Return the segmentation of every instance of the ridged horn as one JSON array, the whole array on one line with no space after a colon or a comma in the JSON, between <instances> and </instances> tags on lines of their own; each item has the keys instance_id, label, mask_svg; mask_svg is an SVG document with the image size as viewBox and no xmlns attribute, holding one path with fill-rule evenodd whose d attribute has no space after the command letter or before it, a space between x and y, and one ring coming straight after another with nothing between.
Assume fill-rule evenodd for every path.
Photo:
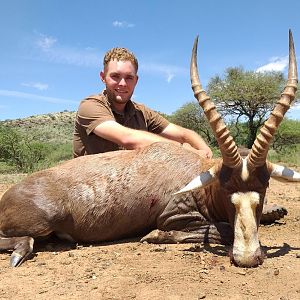
<instances>
[{"instance_id":1,"label":"ridged horn","mask_svg":"<svg viewBox=\"0 0 300 300\"><path fill-rule=\"evenodd\" d=\"M257 137L252 147L248 157L248 162L250 166L254 167L258 167L263 165L266 161L269 148L271 141L285 114L288 110L293 100L294 100L297 89L298 76L297 71L297 66L293 38L291 30L289 30L289 64L288 77L286 85L281 95L281 97L274 108L269 117L260 130L260 133Z\"/></svg>"},{"instance_id":2,"label":"ridged horn","mask_svg":"<svg viewBox=\"0 0 300 300\"><path fill-rule=\"evenodd\" d=\"M203 89L200 81L198 73L197 60L197 55L198 35L195 40L192 52L191 64L190 69L190 73L191 83L195 98L197 99L205 114L209 122L219 146L222 156L223 160L223 164L231 168L236 168L241 164L242 160L235 143L220 114L218 113L214 104L206 93Z\"/></svg>"}]
</instances>

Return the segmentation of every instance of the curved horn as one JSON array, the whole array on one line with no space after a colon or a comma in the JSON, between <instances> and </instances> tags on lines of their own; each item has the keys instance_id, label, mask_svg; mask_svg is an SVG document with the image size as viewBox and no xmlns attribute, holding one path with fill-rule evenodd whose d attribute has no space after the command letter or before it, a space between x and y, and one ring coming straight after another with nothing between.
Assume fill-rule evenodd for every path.
<instances>
[{"instance_id":1,"label":"curved horn","mask_svg":"<svg viewBox=\"0 0 300 300\"><path fill-rule=\"evenodd\" d=\"M218 113L214 104L206 93L203 89L199 78L197 64L197 53L198 35L195 40L192 52L191 64L190 69L190 75L192 87L195 97L198 101L200 105L203 109L206 116L209 122L219 146L223 159L223 164L231 168L234 168L240 165L242 161L242 159L238 151L235 143L220 114Z\"/></svg>"},{"instance_id":2,"label":"curved horn","mask_svg":"<svg viewBox=\"0 0 300 300\"><path fill-rule=\"evenodd\" d=\"M295 54L292 32L289 29L289 65L288 78L287 83L281 96L275 107L271 113L268 119L260 130L260 133L257 137L252 147L248 157L248 161L250 166L255 167L262 166L266 161L270 143L285 114L290 107L291 103L295 97L297 89L297 84L298 80L296 59Z\"/></svg>"}]
</instances>

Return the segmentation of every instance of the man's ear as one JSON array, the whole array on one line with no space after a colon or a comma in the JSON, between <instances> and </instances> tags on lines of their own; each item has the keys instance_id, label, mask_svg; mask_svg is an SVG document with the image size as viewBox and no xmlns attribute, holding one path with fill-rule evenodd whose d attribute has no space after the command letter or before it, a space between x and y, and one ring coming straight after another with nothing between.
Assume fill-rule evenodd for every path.
<instances>
[{"instance_id":1,"label":"man's ear","mask_svg":"<svg viewBox=\"0 0 300 300\"><path fill-rule=\"evenodd\" d=\"M101 71L100 74L100 78L103 83L105 83L105 75L103 71Z\"/></svg>"}]
</instances>

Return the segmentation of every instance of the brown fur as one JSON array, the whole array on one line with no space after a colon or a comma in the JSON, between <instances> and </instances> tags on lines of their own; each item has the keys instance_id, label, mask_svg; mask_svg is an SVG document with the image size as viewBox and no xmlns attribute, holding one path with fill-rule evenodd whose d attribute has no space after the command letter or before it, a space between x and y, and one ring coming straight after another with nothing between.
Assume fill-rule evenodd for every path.
<instances>
[{"instance_id":1,"label":"brown fur","mask_svg":"<svg viewBox=\"0 0 300 300\"><path fill-rule=\"evenodd\" d=\"M50 169L35 173L13 187L5 193L0 203L0 229L5 236L16 236L29 235L35 237L47 234L52 231L67 232L77 240L86 241L100 241L113 240L134 235L148 228L156 228L158 224L164 222L164 217L159 215L173 198L181 198L171 195L199 173L206 165L202 166L198 156L179 147L175 147L168 144L157 144L141 150L114 152L82 157L72 160ZM192 200L193 209L196 209L196 204Z\"/></svg>"},{"instance_id":2,"label":"brown fur","mask_svg":"<svg viewBox=\"0 0 300 300\"><path fill-rule=\"evenodd\" d=\"M20 183L15 185L4 194L0 202L0 249L15 249L10 264L18 267L31 251L30 241L19 240L15 238L27 236L34 238L46 236L52 232L70 235L75 241L92 242L111 241L136 236L158 228L160 234L150 233L143 240L159 243L170 241L177 242L188 241L201 242L232 243L235 209L231 201L231 194L237 191L245 192L251 190L258 192L261 200L257 210L257 224L259 224L267 182L260 181L262 170L254 169L245 183L240 176L241 168L231 169L223 165L221 160L212 160L202 159L194 153L169 143L155 143L143 149L131 151L119 151L80 157L66 162L55 167L32 174ZM192 192L175 195L174 194L199 174L215 165L217 179L210 185ZM14 243L8 238L14 238ZM267 172L266 167L262 172Z\"/></svg>"}]
</instances>

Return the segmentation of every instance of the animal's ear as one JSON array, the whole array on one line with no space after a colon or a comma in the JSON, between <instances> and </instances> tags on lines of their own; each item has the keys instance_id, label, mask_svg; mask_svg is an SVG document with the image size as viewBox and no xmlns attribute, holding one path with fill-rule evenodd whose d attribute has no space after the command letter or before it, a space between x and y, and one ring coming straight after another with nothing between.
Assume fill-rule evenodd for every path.
<instances>
[{"instance_id":1,"label":"animal's ear","mask_svg":"<svg viewBox=\"0 0 300 300\"><path fill-rule=\"evenodd\" d=\"M175 193L173 194L179 194L187 192L194 190L198 188L202 188L214 182L217 178L216 174L215 167L213 167L208 170L209 171L203 172L184 187L182 189Z\"/></svg>"},{"instance_id":2,"label":"animal's ear","mask_svg":"<svg viewBox=\"0 0 300 300\"><path fill-rule=\"evenodd\" d=\"M300 182L300 173L293 170L277 164L269 163L268 168L270 172L270 177L271 177L276 180L286 182Z\"/></svg>"}]
</instances>

